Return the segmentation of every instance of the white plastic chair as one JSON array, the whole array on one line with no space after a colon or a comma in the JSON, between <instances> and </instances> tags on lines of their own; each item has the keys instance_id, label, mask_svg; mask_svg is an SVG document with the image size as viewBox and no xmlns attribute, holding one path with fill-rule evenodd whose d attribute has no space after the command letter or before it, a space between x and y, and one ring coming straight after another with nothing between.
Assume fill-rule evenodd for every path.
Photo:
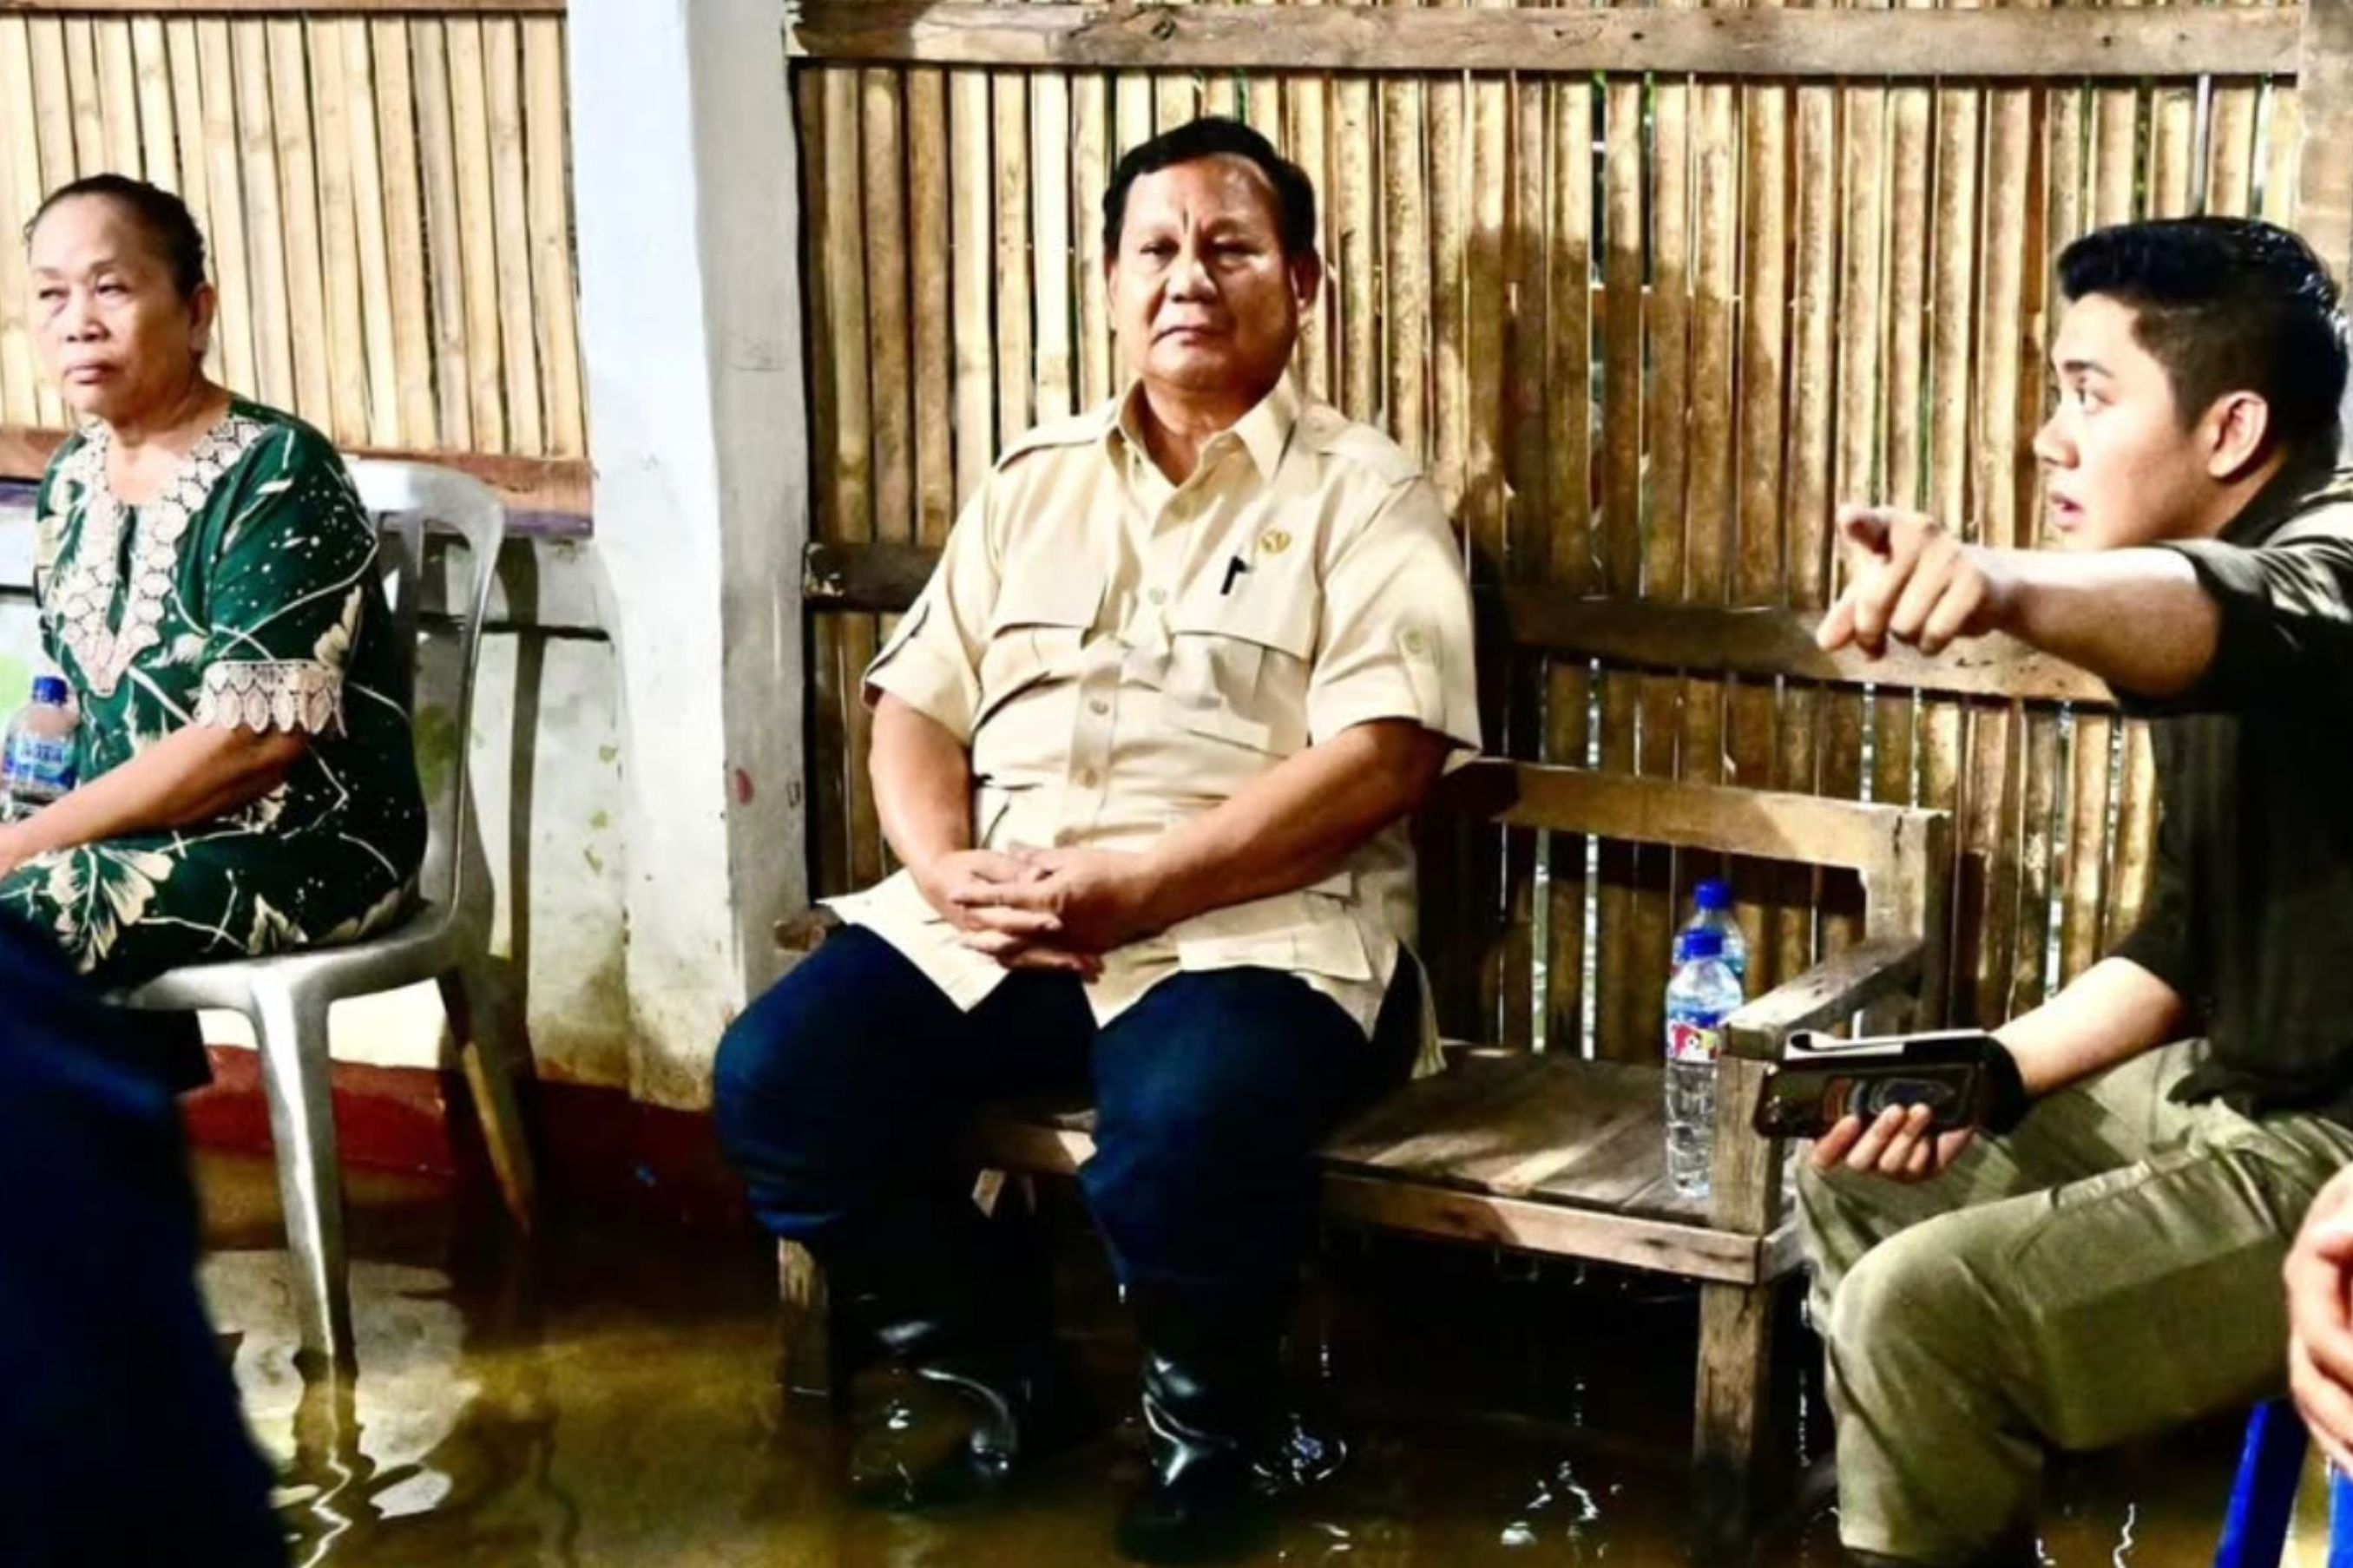
<instances>
[{"instance_id":1,"label":"white plastic chair","mask_svg":"<svg viewBox=\"0 0 2353 1568\"><path fill-rule=\"evenodd\" d=\"M422 464L363 460L349 465L363 502L380 520L397 647L417 650L427 533L438 526L462 538L470 557L472 581L459 613L455 756L438 781L427 771L428 837L419 879L420 905L407 921L389 931L352 944L174 969L117 998L124 1005L155 1011L227 1009L248 1017L258 1037L277 1162L304 1356L347 1361L353 1346L343 1225L343 1198L329 1075L328 1014L333 1002L434 980L440 988L506 1204L520 1227L530 1229L535 1182L512 1079L529 1055L505 1028L480 971L489 936L491 891L471 816L466 769L479 642L506 527L505 510L493 492L464 475Z\"/></svg>"}]
</instances>

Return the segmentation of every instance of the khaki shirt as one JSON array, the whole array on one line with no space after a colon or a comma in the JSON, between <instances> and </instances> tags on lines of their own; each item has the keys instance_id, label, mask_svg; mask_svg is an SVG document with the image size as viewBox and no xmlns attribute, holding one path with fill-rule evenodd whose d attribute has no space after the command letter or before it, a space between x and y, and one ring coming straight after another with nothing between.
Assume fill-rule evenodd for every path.
<instances>
[{"instance_id":1,"label":"khaki shirt","mask_svg":"<svg viewBox=\"0 0 2353 1568\"><path fill-rule=\"evenodd\" d=\"M955 523L935 574L866 674L868 700L888 691L954 732L972 752L976 845L1145 849L1169 828L1223 802L1290 756L1370 720L1408 720L1451 739L1461 761L1479 748L1470 605L1459 549L1439 499L1413 460L1380 433L1300 398L1286 381L1233 426L1210 439L1187 483L1172 487L1151 460L1134 420L1135 388L1092 413L1036 429L1008 448ZM1098 1023L1108 1023L1160 981L1180 972L1256 965L1293 973L1346 1009L1369 1032L1415 917L1413 858L1405 824L1398 822L1359 847L1338 871L1314 886L1206 912L1108 954L1089 993ZM831 902L845 920L874 930L968 1010L1006 975L1000 963L968 949L903 870L871 889Z\"/></svg>"}]
</instances>

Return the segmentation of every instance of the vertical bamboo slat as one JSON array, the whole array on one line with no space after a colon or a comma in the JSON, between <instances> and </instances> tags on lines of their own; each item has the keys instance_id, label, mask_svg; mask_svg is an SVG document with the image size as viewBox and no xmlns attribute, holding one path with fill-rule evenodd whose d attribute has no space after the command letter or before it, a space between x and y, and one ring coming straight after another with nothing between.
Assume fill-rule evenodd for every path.
<instances>
[{"instance_id":1,"label":"vertical bamboo slat","mask_svg":"<svg viewBox=\"0 0 2353 1568\"><path fill-rule=\"evenodd\" d=\"M426 171L419 134L419 103L427 98L427 81L411 69L412 46L420 35L396 19L371 23L369 39L374 62L375 119L383 178L382 203L398 438L405 445L427 446L444 437L438 422L449 405L437 405L436 388L446 392L456 373L435 363L435 296L428 294Z\"/></svg>"},{"instance_id":2,"label":"vertical bamboo slat","mask_svg":"<svg viewBox=\"0 0 2353 1568\"><path fill-rule=\"evenodd\" d=\"M254 333L255 296L248 279L242 170L238 146L231 47L227 23L209 19L195 23L202 95L201 109L207 200L212 223L208 236L220 301L214 334L229 386L252 395L259 389Z\"/></svg>"},{"instance_id":3,"label":"vertical bamboo slat","mask_svg":"<svg viewBox=\"0 0 2353 1568\"><path fill-rule=\"evenodd\" d=\"M106 168L136 177L142 177L143 150L141 119L141 87L130 18L98 19L91 26L96 55L96 80ZM163 184L170 181L167 166Z\"/></svg>"},{"instance_id":4,"label":"vertical bamboo slat","mask_svg":"<svg viewBox=\"0 0 2353 1568\"><path fill-rule=\"evenodd\" d=\"M1551 415L1544 493L1549 520L1551 579L1569 591L1588 592L1596 585L1590 525L1593 164L1593 87L1585 81L1564 80L1548 86L1551 118L1546 146L1548 166L1548 282ZM1547 1048L1579 1055L1583 1050L1586 996L1583 980L1587 951L1587 840L1577 835L1553 834L1545 846L1547 862L1546 1007ZM1556 763L1583 766L1588 753L1590 679L1585 668L1562 659L1549 665L1546 696L1546 754Z\"/></svg>"},{"instance_id":5,"label":"vertical bamboo slat","mask_svg":"<svg viewBox=\"0 0 2353 1568\"><path fill-rule=\"evenodd\" d=\"M956 497L959 507L974 494L994 461L997 442L992 297L995 206L992 189L990 82L983 72L958 69L949 77L950 153L954 175L949 184Z\"/></svg>"},{"instance_id":6,"label":"vertical bamboo slat","mask_svg":"<svg viewBox=\"0 0 2353 1568\"><path fill-rule=\"evenodd\" d=\"M556 457L579 457L586 450L586 419L570 226L570 187L567 149L567 102L562 25L554 19L532 17L522 22L523 57L529 245L541 350L540 363L545 390L543 420L546 450Z\"/></svg>"},{"instance_id":7,"label":"vertical bamboo slat","mask_svg":"<svg viewBox=\"0 0 2353 1568\"><path fill-rule=\"evenodd\" d=\"M1071 214L1070 96L1067 80L1058 76L1041 74L1031 82L1029 160L1035 334L1034 348L1035 419L1039 423L1069 417L1075 408L1074 378L1075 366Z\"/></svg>"},{"instance_id":8,"label":"vertical bamboo slat","mask_svg":"<svg viewBox=\"0 0 2353 1568\"><path fill-rule=\"evenodd\" d=\"M1606 86L1604 110L1602 406L1602 498L1598 527L1603 591L1630 598L1640 593L1642 561L1641 521L1642 271L1641 84L1614 79ZM1644 1060L1655 1055L1655 1046L1639 1033L1643 1004L1636 994L1640 972L1638 918L1640 864L1636 846L1607 840L1599 846L1596 923L1596 1050L1614 1059ZM1638 770L1639 680L1631 674L1604 673L1600 691L1600 765L1606 772L1630 773Z\"/></svg>"},{"instance_id":9,"label":"vertical bamboo slat","mask_svg":"<svg viewBox=\"0 0 2353 1568\"><path fill-rule=\"evenodd\" d=\"M343 32L351 23L309 23L322 268L328 306L324 321L330 374L332 423L327 427L339 446L359 445L368 438L368 348L363 319L364 293L350 107L369 102L364 96L353 98Z\"/></svg>"},{"instance_id":10,"label":"vertical bamboo slat","mask_svg":"<svg viewBox=\"0 0 2353 1568\"><path fill-rule=\"evenodd\" d=\"M94 21L87 16L69 16L62 26L68 97L72 126L73 159L77 174L93 174L117 168L109 148L98 68Z\"/></svg>"},{"instance_id":11,"label":"vertical bamboo slat","mask_svg":"<svg viewBox=\"0 0 2353 1568\"><path fill-rule=\"evenodd\" d=\"M916 539L934 548L944 542L953 521L956 503L953 422L948 196L949 151L945 79L938 70L912 71L906 88L909 195L910 274L914 404Z\"/></svg>"},{"instance_id":12,"label":"vertical bamboo slat","mask_svg":"<svg viewBox=\"0 0 2353 1568\"><path fill-rule=\"evenodd\" d=\"M490 172L503 394L509 450L535 454L545 449L526 177L520 33L514 18L489 18L481 27L487 115L487 160Z\"/></svg>"},{"instance_id":13,"label":"vertical bamboo slat","mask_svg":"<svg viewBox=\"0 0 2353 1568\"><path fill-rule=\"evenodd\" d=\"M288 227L271 94L269 37L266 26L233 26L230 39L236 76L236 110L238 157L242 174L258 387L262 401L280 408L299 408L289 279Z\"/></svg>"},{"instance_id":14,"label":"vertical bamboo slat","mask_svg":"<svg viewBox=\"0 0 2353 1568\"><path fill-rule=\"evenodd\" d=\"M859 74L862 174L856 187L862 193L869 412L871 434L872 538L902 543L914 538L913 415L910 382L911 331L905 194L906 167L902 84L897 72L869 68Z\"/></svg>"},{"instance_id":15,"label":"vertical bamboo slat","mask_svg":"<svg viewBox=\"0 0 2353 1568\"><path fill-rule=\"evenodd\" d=\"M341 112L349 173L350 234L356 270L358 340L362 345L359 395L362 421L368 441L383 447L400 444L398 368L396 358L392 272L387 237L382 140L378 132L375 65L366 23L355 19L323 24L316 47L322 61L331 54L339 62L332 70L347 100ZM323 146L335 141L326 133L332 116L322 103L320 112ZM330 77L322 74L321 89L323 99Z\"/></svg>"},{"instance_id":16,"label":"vertical bamboo slat","mask_svg":"<svg viewBox=\"0 0 2353 1568\"><path fill-rule=\"evenodd\" d=\"M212 275L217 283L219 269L217 226L214 221L205 123L201 51L195 22L176 16L164 25L172 120L170 132L177 162L178 191L210 245ZM206 374L218 382L227 378L222 331L217 316L206 362ZM227 310L226 295L222 295L221 310Z\"/></svg>"},{"instance_id":17,"label":"vertical bamboo slat","mask_svg":"<svg viewBox=\"0 0 2353 1568\"><path fill-rule=\"evenodd\" d=\"M474 445L474 371L467 325L467 258L461 231L448 36L441 21L417 21L411 25L417 111L416 123L429 286L432 357L441 443L459 448ZM499 443L485 432L483 447L495 451ZM491 277L487 256L478 265L485 279Z\"/></svg>"},{"instance_id":18,"label":"vertical bamboo slat","mask_svg":"<svg viewBox=\"0 0 2353 1568\"><path fill-rule=\"evenodd\" d=\"M280 176L280 217L286 280L286 335L294 374L295 409L322 428L332 428L330 339L321 240L320 188L311 136L308 64L301 21L272 18L264 25L269 68L271 125Z\"/></svg>"},{"instance_id":19,"label":"vertical bamboo slat","mask_svg":"<svg viewBox=\"0 0 2353 1568\"><path fill-rule=\"evenodd\" d=\"M42 416L36 352L27 313L31 292L24 247L5 241L21 232L41 198L38 148L35 138L19 133L0 145L0 420L28 423ZM22 16L0 16L0 101L28 104L32 101L32 67L26 24Z\"/></svg>"},{"instance_id":20,"label":"vertical bamboo slat","mask_svg":"<svg viewBox=\"0 0 2353 1568\"><path fill-rule=\"evenodd\" d=\"M132 165L150 181L178 192L183 183L176 143L171 68L163 18L144 16L125 23L130 53L131 83L111 85L109 91L126 90L132 94L120 112L134 122L140 154ZM135 99L135 115L128 107Z\"/></svg>"},{"instance_id":21,"label":"vertical bamboo slat","mask_svg":"<svg viewBox=\"0 0 2353 1568\"><path fill-rule=\"evenodd\" d=\"M1760 83L1744 90L1743 272L1736 445L1739 479L1733 599L1744 605L1774 604L1786 593L1782 532L1786 403L1788 267L1789 235L1788 89ZM1770 683L1745 680L1729 683L1727 714L1728 746L1736 782L1749 787L1775 787L1779 756L1779 707ZM1767 867L1735 868L1736 903L1750 943L1748 984L1758 991L1778 984L1788 913L1782 901L1783 882Z\"/></svg>"},{"instance_id":22,"label":"vertical bamboo slat","mask_svg":"<svg viewBox=\"0 0 2353 1568\"><path fill-rule=\"evenodd\" d=\"M1339 272L1333 296L1338 308L1339 372L1335 391L1338 406L1353 420L1381 423L1385 381L1379 366L1378 300L1376 284L1377 227L1376 156L1380 124L1372 86L1362 79L1348 78L1333 85L1336 121L1336 190L1331 197L1337 237L1333 254Z\"/></svg>"},{"instance_id":23,"label":"vertical bamboo slat","mask_svg":"<svg viewBox=\"0 0 2353 1568\"><path fill-rule=\"evenodd\" d=\"M1079 79L1072 87L1072 225L1076 273L1073 281L1077 314L1078 404L1092 408L1104 402L1124 380L1113 342L1105 281L1102 206L1114 157L1110 78L1101 73L1090 73Z\"/></svg>"},{"instance_id":24,"label":"vertical bamboo slat","mask_svg":"<svg viewBox=\"0 0 2353 1568\"><path fill-rule=\"evenodd\" d=\"M1003 74L992 79L998 156L995 164L997 286L997 404L1003 436L1010 440L1035 423L1032 310L1034 307L1030 250L1030 223L1028 163L1019 153L1029 145L1027 81L1018 74Z\"/></svg>"},{"instance_id":25,"label":"vertical bamboo slat","mask_svg":"<svg viewBox=\"0 0 2353 1568\"><path fill-rule=\"evenodd\" d=\"M463 271L459 280L473 440L480 449L499 454L512 450L509 410L505 407L500 268L492 160L471 151L487 147L490 120L482 21L463 16L444 22L451 126L457 147L466 151L457 158L456 210Z\"/></svg>"},{"instance_id":26,"label":"vertical bamboo slat","mask_svg":"<svg viewBox=\"0 0 2353 1568\"><path fill-rule=\"evenodd\" d=\"M1794 311L1787 420L1788 453L1783 525L1785 534L1784 597L1792 605L1818 614L1827 602L1828 526L1833 468L1832 413L1836 372L1833 343L1838 162L1835 136L1836 97L1829 88L1805 87L1795 93ZM1819 748L1828 734L1826 693L1792 684L1784 693L1776 775L1783 788L1810 792L1826 787ZM1821 879L1807 867L1781 868L1785 908L1779 936L1778 973L1799 973L1813 962Z\"/></svg>"}]
</instances>

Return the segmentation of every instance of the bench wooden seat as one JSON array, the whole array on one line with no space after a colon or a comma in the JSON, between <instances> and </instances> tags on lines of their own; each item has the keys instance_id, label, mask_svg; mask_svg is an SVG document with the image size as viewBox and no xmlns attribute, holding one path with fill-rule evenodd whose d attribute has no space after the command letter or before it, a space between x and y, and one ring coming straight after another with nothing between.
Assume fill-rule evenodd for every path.
<instances>
[{"instance_id":1,"label":"bench wooden seat","mask_svg":"<svg viewBox=\"0 0 2353 1568\"><path fill-rule=\"evenodd\" d=\"M1650 1269L1696 1280L1702 1295L1694 1448L1713 1509L1742 1515L1760 1455L1776 1285L1802 1261L1784 1203L1786 1147L1754 1135L1746 1125L1763 1071L1794 1031L1841 1025L1867 1009L1883 1019L1939 1020L1951 820L1941 812L1486 759L1451 775L1432 812L1479 822L1854 871L1864 893L1861 940L1745 1005L1731 1020L1717 1079L1711 1196L1682 1197L1665 1179L1662 1073L1656 1066L1464 1044L1451 1049L1447 1069L1403 1087L1341 1130L1323 1153L1324 1209L1331 1216L1424 1236ZM971 1133L975 1161L995 1173L1071 1173L1092 1153L1091 1117L1082 1110L1000 1105L980 1116ZM787 1244L781 1262L785 1293L805 1326L790 1373L796 1387L830 1390L823 1284L807 1256ZM802 949L822 939L822 922L804 916L779 925L779 942Z\"/></svg>"}]
</instances>

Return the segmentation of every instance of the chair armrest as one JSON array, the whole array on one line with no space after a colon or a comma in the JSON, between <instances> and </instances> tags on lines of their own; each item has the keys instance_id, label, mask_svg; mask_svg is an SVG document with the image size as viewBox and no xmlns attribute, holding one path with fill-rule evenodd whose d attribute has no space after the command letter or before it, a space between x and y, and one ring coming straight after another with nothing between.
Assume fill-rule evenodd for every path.
<instances>
[{"instance_id":1,"label":"chair armrest","mask_svg":"<svg viewBox=\"0 0 2353 1568\"><path fill-rule=\"evenodd\" d=\"M1917 937L1875 939L1858 943L1741 1007L1726 1020L1727 1048L1733 1056L1767 1061L1778 1060L1788 1035L1840 1021L1884 996L1919 985L1925 942Z\"/></svg>"},{"instance_id":2,"label":"chair armrest","mask_svg":"<svg viewBox=\"0 0 2353 1568\"><path fill-rule=\"evenodd\" d=\"M773 929L774 941L779 951L805 955L815 952L843 922L840 917L828 908L814 906L777 920Z\"/></svg>"}]
</instances>

